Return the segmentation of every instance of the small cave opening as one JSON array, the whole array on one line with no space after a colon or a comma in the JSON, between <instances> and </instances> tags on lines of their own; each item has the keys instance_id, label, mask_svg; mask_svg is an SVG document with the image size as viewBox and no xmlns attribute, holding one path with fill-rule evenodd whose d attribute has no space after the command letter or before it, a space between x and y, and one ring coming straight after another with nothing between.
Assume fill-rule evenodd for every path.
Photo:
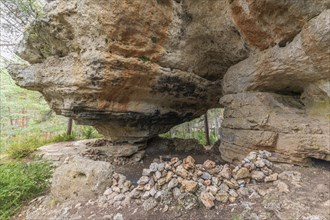
<instances>
[{"instance_id":1,"label":"small cave opening","mask_svg":"<svg viewBox=\"0 0 330 220\"><path fill-rule=\"evenodd\" d=\"M192 139L194 139L200 144L207 147L211 146L217 142L220 138L220 130L223 119L224 112L224 108L214 108L208 110L205 114L197 118L187 122L185 122L174 127L169 131L165 133L160 135L160 137L169 138Z\"/></svg>"},{"instance_id":2,"label":"small cave opening","mask_svg":"<svg viewBox=\"0 0 330 220\"><path fill-rule=\"evenodd\" d=\"M297 97L300 97L302 93L302 91L290 90L282 90L280 91L276 91L275 93L282 95Z\"/></svg>"},{"instance_id":3,"label":"small cave opening","mask_svg":"<svg viewBox=\"0 0 330 220\"><path fill-rule=\"evenodd\" d=\"M325 159L320 159L312 157L307 158L309 159L311 166L316 167L330 171L330 161L324 160Z\"/></svg>"},{"instance_id":4,"label":"small cave opening","mask_svg":"<svg viewBox=\"0 0 330 220\"><path fill-rule=\"evenodd\" d=\"M278 95L280 95L275 97L279 102L286 106L291 107L302 110L306 109L305 108L305 103L302 96L303 92L303 90L296 88L291 88L287 87L285 88L280 90L270 91L272 92Z\"/></svg>"}]
</instances>

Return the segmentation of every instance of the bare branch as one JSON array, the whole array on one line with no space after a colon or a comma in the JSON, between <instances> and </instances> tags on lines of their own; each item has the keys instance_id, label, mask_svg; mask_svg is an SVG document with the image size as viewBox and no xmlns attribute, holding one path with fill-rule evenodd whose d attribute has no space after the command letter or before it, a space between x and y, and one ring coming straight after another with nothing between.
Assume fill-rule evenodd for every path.
<instances>
[{"instance_id":1,"label":"bare branch","mask_svg":"<svg viewBox=\"0 0 330 220\"><path fill-rule=\"evenodd\" d=\"M13 46L17 45L13 43L11 44L0 44L0 46Z\"/></svg>"}]
</instances>

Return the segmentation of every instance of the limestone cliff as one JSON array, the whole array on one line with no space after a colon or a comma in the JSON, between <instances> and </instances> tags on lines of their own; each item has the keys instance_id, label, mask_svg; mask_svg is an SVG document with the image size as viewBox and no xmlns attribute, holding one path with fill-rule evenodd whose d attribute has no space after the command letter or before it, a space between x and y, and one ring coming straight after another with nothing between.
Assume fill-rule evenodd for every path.
<instances>
[{"instance_id":1,"label":"limestone cliff","mask_svg":"<svg viewBox=\"0 0 330 220\"><path fill-rule=\"evenodd\" d=\"M173 126L200 116L208 109L222 105L226 108L223 129L223 139L220 149L226 160L240 159L248 148L269 148L280 156L274 159L292 158L292 162L300 162L309 157L314 157L329 160L329 134L330 24L330 0L207 0L203 1L171 0L120 0L85 0L55 0L45 6L45 16L32 23L17 53L31 64L27 66L16 65L11 67L12 76L20 86L41 92L51 107L58 114L73 118L79 123L93 125L102 133L115 142L141 142L157 134L167 131Z\"/></svg>"}]
</instances>

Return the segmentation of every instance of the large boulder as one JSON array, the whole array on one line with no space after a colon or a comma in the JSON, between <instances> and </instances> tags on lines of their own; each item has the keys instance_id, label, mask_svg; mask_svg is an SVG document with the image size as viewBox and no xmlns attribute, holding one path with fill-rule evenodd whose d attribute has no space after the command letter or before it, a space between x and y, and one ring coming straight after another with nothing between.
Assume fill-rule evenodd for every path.
<instances>
[{"instance_id":1,"label":"large boulder","mask_svg":"<svg viewBox=\"0 0 330 220\"><path fill-rule=\"evenodd\" d=\"M38 19L27 29L27 33L18 50L18 55L32 65L15 65L11 67L11 74L19 86L41 92L51 107L57 113L75 119L78 123L92 125L115 144L142 144L148 139L160 133L168 131L173 126L200 116L208 109L219 106L219 98L227 112L224 124L222 150L224 157L228 160L235 159L234 148L237 155L244 155L245 147L250 148L267 147L282 152L281 155L290 155L294 152L295 156L287 156L294 161L300 161L304 158L313 157L329 160L329 155L325 144L330 138L323 125L328 119L329 87L330 71L329 53L330 41L329 35L330 0L212 0L198 1L168 0L101 0L97 1L56 0L46 4L44 16ZM236 116L243 120L234 127L228 124L232 119L228 112L240 112L244 114L254 110L255 116L271 114L279 118L279 123L271 122L270 128L252 128L243 129L246 124L244 116ZM304 102L303 106L295 107L290 114L293 122L287 126L285 113L290 109L283 102ZM265 114L251 102L256 99L264 99L268 101L259 105L267 110ZM303 128L305 124L310 124L311 131L297 132L295 127ZM313 129L320 121L320 133L315 133ZM290 150L284 152L280 146L285 142ZM245 101L242 96L251 101L244 106ZM261 95L257 92L268 92ZM256 123L258 127L259 117Z\"/></svg>"},{"instance_id":2,"label":"large boulder","mask_svg":"<svg viewBox=\"0 0 330 220\"><path fill-rule=\"evenodd\" d=\"M102 195L106 188L111 186L112 183L113 167L110 163L102 161L96 161L80 157L76 157L65 164L59 166L54 172L51 189L51 195L59 201L63 201L69 199L83 200L87 200L95 198L100 195Z\"/></svg>"}]
</instances>

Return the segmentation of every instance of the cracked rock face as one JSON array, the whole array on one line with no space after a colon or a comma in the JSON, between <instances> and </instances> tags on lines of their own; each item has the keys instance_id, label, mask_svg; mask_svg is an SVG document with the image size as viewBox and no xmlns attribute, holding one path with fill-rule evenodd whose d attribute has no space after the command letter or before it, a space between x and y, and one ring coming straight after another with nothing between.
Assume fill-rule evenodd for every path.
<instances>
[{"instance_id":1,"label":"cracked rock face","mask_svg":"<svg viewBox=\"0 0 330 220\"><path fill-rule=\"evenodd\" d=\"M226 108L223 130L224 138L219 150L235 149L235 155L244 155L239 149L246 147L251 148L272 147L273 151L284 152L284 145L280 147L282 133L293 135L314 134L311 138L305 136L311 144L322 139L312 131L317 124L319 128L317 134L329 139L329 134L323 124L328 121L330 64L329 59L330 35L329 16L330 0L217 0L198 1L170 0L131 1L105 0L95 1L57 0L47 4L45 8L45 16L37 20L29 27L26 35L18 50L18 54L32 65L27 66L15 65L11 67L11 74L20 86L41 92L51 107L58 114L73 118L79 123L93 125L108 138L115 142L137 143L168 130L174 126L202 115L208 109L222 105ZM328 146L321 141L318 151L315 146L309 147L289 147L295 149L298 158L315 157L329 160ZM285 123L286 105L279 104L281 98L299 103L289 114L296 114L289 127ZM266 116L271 114L284 124L266 121L266 128L258 117L258 111ZM246 126L244 109L256 114L257 120L253 125ZM255 131L262 134L247 138L242 134L242 130L249 132ZM310 124L311 130L297 131L296 127L303 127L303 123ZM233 153L223 153L226 160L234 160ZM256 99L267 100L255 105L251 102ZM300 143L300 139L290 138L292 143ZM237 119L234 125L230 124L233 117ZM252 101L246 104L245 98ZM285 155L291 155L290 150Z\"/></svg>"}]
</instances>

